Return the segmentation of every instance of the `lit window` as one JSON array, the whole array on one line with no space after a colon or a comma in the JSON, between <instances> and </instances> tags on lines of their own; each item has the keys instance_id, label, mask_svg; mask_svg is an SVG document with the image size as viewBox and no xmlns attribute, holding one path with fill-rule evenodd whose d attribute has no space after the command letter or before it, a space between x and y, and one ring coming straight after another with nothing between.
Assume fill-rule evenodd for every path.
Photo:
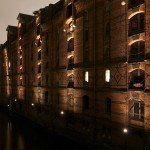
<instances>
[{"instance_id":1,"label":"lit window","mask_svg":"<svg viewBox=\"0 0 150 150\"><path fill-rule=\"evenodd\" d=\"M105 73L105 80L106 82L110 82L110 70L106 70Z\"/></svg>"},{"instance_id":2,"label":"lit window","mask_svg":"<svg viewBox=\"0 0 150 150\"><path fill-rule=\"evenodd\" d=\"M89 72L87 70L85 73L85 81L88 82L89 82Z\"/></svg>"}]
</instances>

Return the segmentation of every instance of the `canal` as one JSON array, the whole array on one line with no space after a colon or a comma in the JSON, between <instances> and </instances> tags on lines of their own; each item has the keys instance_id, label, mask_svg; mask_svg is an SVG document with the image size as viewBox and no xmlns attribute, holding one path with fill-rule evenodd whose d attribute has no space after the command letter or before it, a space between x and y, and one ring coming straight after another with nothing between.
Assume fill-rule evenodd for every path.
<instances>
[{"instance_id":1,"label":"canal","mask_svg":"<svg viewBox=\"0 0 150 150\"><path fill-rule=\"evenodd\" d=\"M0 150L58 150L62 149L69 150L87 150L86 148L65 138L61 136L49 132L45 129L40 126L37 125L32 122L25 119L13 117L13 118L8 116L7 114L0 112Z\"/></svg>"}]
</instances>

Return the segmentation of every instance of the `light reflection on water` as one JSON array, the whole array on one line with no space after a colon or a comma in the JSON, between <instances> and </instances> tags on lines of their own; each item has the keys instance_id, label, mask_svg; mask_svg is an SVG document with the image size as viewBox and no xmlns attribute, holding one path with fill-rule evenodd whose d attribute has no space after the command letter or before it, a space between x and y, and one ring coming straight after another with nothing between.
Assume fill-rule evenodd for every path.
<instances>
[{"instance_id":1,"label":"light reflection on water","mask_svg":"<svg viewBox=\"0 0 150 150\"><path fill-rule=\"evenodd\" d=\"M79 145L70 141L69 141L63 137L57 136L59 135L49 134L43 129L30 122L23 120L24 119L19 120L10 118L0 112L0 150L57 150L61 149L70 150L77 150L75 149L82 150L86 150L86 149Z\"/></svg>"}]
</instances>

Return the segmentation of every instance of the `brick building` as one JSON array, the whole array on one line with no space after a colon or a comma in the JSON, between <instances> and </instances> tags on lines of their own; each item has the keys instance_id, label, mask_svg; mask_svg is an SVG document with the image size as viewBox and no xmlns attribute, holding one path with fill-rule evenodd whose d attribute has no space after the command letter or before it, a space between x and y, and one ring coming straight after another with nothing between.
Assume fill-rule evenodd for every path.
<instances>
[{"instance_id":1,"label":"brick building","mask_svg":"<svg viewBox=\"0 0 150 150\"><path fill-rule=\"evenodd\" d=\"M32 16L20 13L17 18L19 27L7 26L8 36L7 42L0 47L0 64L1 68L0 72L1 80L0 86L1 96L1 104L7 106L12 106L15 111L47 127L67 136L71 137L70 132L74 135L72 138L81 137L85 143L93 144L91 143L108 145L122 150L126 146L130 149L135 149L135 145L138 149L149 148L150 113L149 109L150 105L150 31L150 0L67 0L60 0L59 2L50 5L37 11L34 11Z\"/></svg>"}]
</instances>

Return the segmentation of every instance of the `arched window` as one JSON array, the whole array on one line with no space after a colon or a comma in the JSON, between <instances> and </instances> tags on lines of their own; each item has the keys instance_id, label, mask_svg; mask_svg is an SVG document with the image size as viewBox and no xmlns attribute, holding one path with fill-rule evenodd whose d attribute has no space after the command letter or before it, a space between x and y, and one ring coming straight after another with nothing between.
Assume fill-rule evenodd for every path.
<instances>
[{"instance_id":1,"label":"arched window","mask_svg":"<svg viewBox=\"0 0 150 150\"><path fill-rule=\"evenodd\" d=\"M144 3L144 0L129 0L129 6L128 4L129 9L137 6Z\"/></svg>"},{"instance_id":2,"label":"arched window","mask_svg":"<svg viewBox=\"0 0 150 150\"><path fill-rule=\"evenodd\" d=\"M134 43L131 45L130 51L130 55L129 60L132 61L143 61L145 57L145 42L143 41L139 41Z\"/></svg>"},{"instance_id":3,"label":"arched window","mask_svg":"<svg viewBox=\"0 0 150 150\"><path fill-rule=\"evenodd\" d=\"M68 47L68 52L70 52L74 50L74 38L72 38L69 40Z\"/></svg>"},{"instance_id":4,"label":"arched window","mask_svg":"<svg viewBox=\"0 0 150 150\"><path fill-rule=\"evenodd\" d=\"M74 65L74 57L72 55L69 59L68 65L68 69L73 69Z\"/></svg>"},{"instance_id":5,"label":"arched window","mask_svg":"<svg viewBox=\"0 0 150 150\"><path fill-rule=\"evenodd\" d=\"M132 89L144 89L145 85L145 72L144 71L140 69L137 69L133 71L130 73L130 79L129 88Z\"/></svg>"},{"instance_id":6,"label":"arched window","mask_svg":"<svg viewBox=\"0 0 150 150\"><path fill-rule=\"evenodd\" d=\"M84 97L83 95L83 102L82 107L83 111L89 110L89 96L85 95Z\"/></svg>"},{"instance_id":7,"label":"arched window","mask_svg":"<svg viewBox=\"0 0 150 150\"><path fill-rule=\"evenodd\" d=\"M106 38L109 38L110 34L110 25L109 21L106 25Z\"/></svg>"},{"instance_id":8,"label":"arched window","mask_svg":"<svg viewBox=\"0 0 150 150\"><path fill-rule=\"evenodd\" d=\"M105 103L105 111L106 113L110 113L111 111L111 99L110 98L106 98Z\"/></svg>"},{"instance_id":9,"label":"arched window","mask_svg":"<svg viewBox=\"0 0 150 150\"><path fill-rule=\"evenodd\" d=\"M129 36L132 35L144 32L144 13L140 13L136 15L131 18L129 24Z\"/></svg>"}]
</instances>

